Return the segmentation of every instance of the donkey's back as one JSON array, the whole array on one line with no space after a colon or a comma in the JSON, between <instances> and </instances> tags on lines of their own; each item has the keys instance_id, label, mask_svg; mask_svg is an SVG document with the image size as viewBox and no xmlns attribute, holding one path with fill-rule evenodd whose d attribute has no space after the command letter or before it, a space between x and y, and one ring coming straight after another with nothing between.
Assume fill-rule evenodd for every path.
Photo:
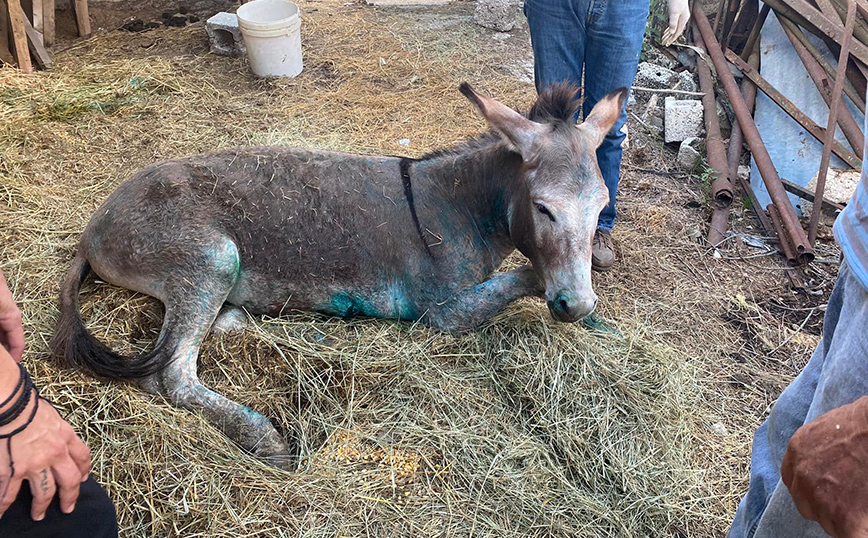
<instances>
[{"instance_id":1,"label":"donkey's back","mask_svg":"<svg viewBox=\"0 0 868 538\"><path fill-rule=\"evenodd\" d=\"M291 309L309 309L337 315L359 314L409 318L415 315L413 304L398 296L406 275L418 273L420 263L429 263L404 197L399 158L356 155L278 147L260 147L231 150L155 164L132 176L108 198L87 227L80 243L83 255L98 274L111 283L144 292L167 302L186 280L201 288L212 270L209 264L222 264L232 285L226 301L255 313L275 314Z\"/></svg>"}]
</instances>

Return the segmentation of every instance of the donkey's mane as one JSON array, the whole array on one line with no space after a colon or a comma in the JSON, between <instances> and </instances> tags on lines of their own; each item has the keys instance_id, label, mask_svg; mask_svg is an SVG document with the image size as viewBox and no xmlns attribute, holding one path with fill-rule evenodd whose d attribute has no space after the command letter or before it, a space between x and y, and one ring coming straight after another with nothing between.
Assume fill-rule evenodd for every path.
<instances>
[{"instance_id":1,"label":"donkey's mane","mask_svg":"<svg viewBox=\"0 0 868 538\"><path fill-rule=\"evenodd\" d=\"M575 115L580 107L580 102L576 98L581 88L567 81L547 86L541 93L532 107L523 115L529 119L538 123L549 124L556 128L565 125L573 125ZM428 160L444 156L453 156L477 149L487 147L501 141L501 137L497 133L491 131L467 140L454 147L435 150L421 156L418 160Z\"/></svg>"}]
</instances>

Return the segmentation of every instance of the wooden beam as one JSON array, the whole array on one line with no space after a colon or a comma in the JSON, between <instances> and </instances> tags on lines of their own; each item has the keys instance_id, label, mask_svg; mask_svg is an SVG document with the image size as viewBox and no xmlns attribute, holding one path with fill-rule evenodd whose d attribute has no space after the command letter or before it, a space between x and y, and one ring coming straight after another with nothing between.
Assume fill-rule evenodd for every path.
<instances>
[{"instance_id":1,"label":"wooden beam","mask_svg":"<svg viewBox=\"0 0 868 538\"><path fill-rule=\"evenodd\" d=\"M45 49L38 33L27 18L23 16L24 20L25 31L31 48L39 66L44 69L49 69L52 64L51 58ZM24 15L22 10L22 16Z\"/></svg>"},{"instance_id":2,"label":"wooden beam","mask_svg":"<svg viewBox=\"0 0 868 538\"><path fill-rule=\"evenodd\" d=\"M71 0L70 2L74 9L78 30L79 36L84 37L91 34L91 28L89 18L88 5L87 0Z\"/></svg>"},{"instance_id":3,"label":"wooden beam","mask_svg":"<svg viewBox=\"0 0 868 538\"><path fill-rule=\"evenodd\" d=\"M44 16L43 7L43 0L32 0L32 12L33 18L32 27L38 34L38 38L41 45L43 41ZM26 13L25 18L26 20Z\"/></svg>"},{"instance_id":4,"label":"wooden beam","mask_svg":"<svg viewBox=\"0 0 868 538\"><path fill-rule=\"evenodd\" d=\"M0 60L10 65L14 65L15 62L9 47L9 31L8 9L4 0L0 0Z\"/></svg>"},{"instance_id":5,"label":"wooden beam","mask_svg":"<svg viewBox=\"0 0 868 538\"><path fill-rule=\"evenodd\" d=\"M52 47L55 40L55 8L56 10L55 0L43 0L44 22L43 41L44 47Z\"/></svg>"},{"instance_id":6,"label":"wooden beam","mask_svg":"<svg viewBox=\"0 0 868 538\"><path fill-rule=\"evenodd\" d=\"M11 24L15 47L15 52L19 69L25 73L32 73L33 70L31 62L24 22L25 17L19 0L6 0L7 2L9 20Z\"/></svg>"}]
</instances>

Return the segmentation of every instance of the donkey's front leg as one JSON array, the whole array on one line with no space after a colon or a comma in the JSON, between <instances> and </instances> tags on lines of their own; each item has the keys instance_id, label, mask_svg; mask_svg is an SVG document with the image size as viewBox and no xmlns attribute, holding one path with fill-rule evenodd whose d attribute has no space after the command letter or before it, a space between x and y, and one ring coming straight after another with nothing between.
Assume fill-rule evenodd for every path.
<instances>
[{"instance_id":1,"label":"donkey's front leg","mask_svg":"<svg viewBox=\"0 0 868 538\"><path fill-rule=\"evenodd\" d=\"M504 273L497 273L488 280L470 289L461 292L445 303L430 308L423 320L426 324L448 331L457 331L473 329L489 319L512 302L525 296L544 296L544 289L531 266L523 266Z\"/></svg>"}]
</instances>

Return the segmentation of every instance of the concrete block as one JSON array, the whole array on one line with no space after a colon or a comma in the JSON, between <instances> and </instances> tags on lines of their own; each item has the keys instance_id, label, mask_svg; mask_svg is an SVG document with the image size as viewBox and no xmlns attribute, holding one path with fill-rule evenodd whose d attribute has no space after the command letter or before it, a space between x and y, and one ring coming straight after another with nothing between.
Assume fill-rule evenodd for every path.
<instances>
[{"instance_id":1,"label":"concrete block","mask_svg":"<svg viewBox=\"0 0 868 538\"><path fill-rule=\"evenodd\" d=\"M215 54L227 56L246 56L246 49L236 15L225 12L219 12L206 21L206 31L209 38L210 46L210 52Z\"/></svg>"},{"instance_id":2,"label":"concrete block","mask_svg":"<svg viewBox=\"0 0 868 538\"><path fill-rule=\"evenodd\" d=\"M701 101L691 100L679 100L672 97L667 97L664 102L664 124L665 128L664 137L665 142L679 142L691 137L697 137L702 134L703 126L703 106Z\"/></svg>"},{"instance_id":3,"label":"concrete block","mask_svg":"<svg viewBox=\"0 0 868 538\"><path fill-rule=\"evenodd\" d=\"M692 172L702 163L702 156L696 148L700 143L701 139L693 137L685 139L681 142L677 156L677 162L681 168L687 172Z\"/></svg>"},{"instance_id":4,"label":"concrete block","mask_svg":"<svg viewBox=\"0 0 868 538\"><path fill-rule=\"evenodd\" d=\"M693 92L697 92L699 89L693 74L686 70L678 74L678 84L677 89L685 91ZM702 99L698 95L695 99Z\"/></svg>"},{"instance_id":5,"label":"concrete block","mask_svg":"<svg viewBox=\"0 0 868 538\"><path fill-rule=\"evenodd\" d=\"M641 62L638 67L637 74L635 78L635 86L658 89L672 89L679 80L679 74L671 69L647 62Z\"/></svg>"},{"instance_id":6,"label":"concrete block","mask_svg":"<svg viewBox=\"0 0 868 538\"><path fill-rule=\"evenodd\" d=\"M858 170L829 168L824 189L823 197L833 202L841 204L847 204L858 185L861 177L861 172ZM800 200L800 204L803 214L809 215L813 209L813 204L806 200ZM815 174L806 187L810 191L815 192L818 174ZM832 218L828 218L828 226L835 220Z\"/></svg>"},{"instance_id":7,"label":"concrete block","mask_svg":"<svg viewBox=\"0 0 868 538\"><path fill-rule=\"evenodd\" d=\"M476 7L474 14L474 20L478 25L501 32L507 32L511 30L515 27L516 17L516 6L511 0L477 0Z\"/></svg>"}]
</instances>

